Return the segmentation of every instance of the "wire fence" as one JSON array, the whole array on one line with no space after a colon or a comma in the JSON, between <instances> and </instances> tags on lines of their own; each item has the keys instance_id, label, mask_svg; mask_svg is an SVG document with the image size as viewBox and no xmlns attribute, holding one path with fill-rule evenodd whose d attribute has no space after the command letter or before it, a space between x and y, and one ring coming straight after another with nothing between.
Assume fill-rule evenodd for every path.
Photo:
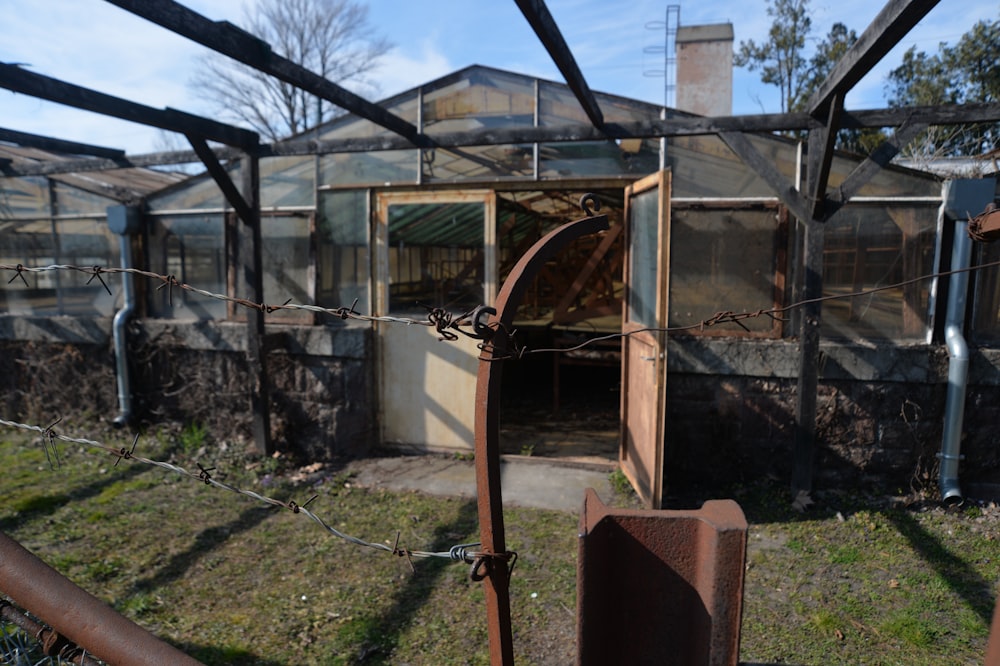
<instances>
[{"instance_id":1,"label":"wire fence","mask_svg":"<svg viewBox=\"0 0 1000 666\"><path fill-rule=\"evenodd\" d=\"M488 321L488 316L496 311L485 304L464 312L455 313L443 308L426 306L428 313L424 319L378 314L365 314L357 310L357 299L348 307L327 308L315 305L287 302L280 304L257 303L250 300L212 292L179 281L173 276L132 268L127 268L57 264L31 267L20 264L0 264L0 271L14 272L7 285L19 279L29 287L25 274L58 271L79 272L90 276L87 285L97 279L109 295L113 295L102 275L131 274L160 283L156 290L168 289L168 300L172 301L172 291L177 289L269 314L281 310L300 310L340 319L434 328L442 342L455 341L461 335L480 340L479 350L491 353L501 325ZM518 342L516 330L503 330L507 352L496 356L486 352L479 360L504 361L541 353L571 353L599 343L645 332L661 332L667 334L701 331L727 324L733 324L749 332L743 321L764 317L785 321L784 315L808 305L838 300L849 300L961 273L971 273L1000 266L998 260L966 268L930 273L890 284L842 294L834 294L798 301L788 305L745 311L718 311L711 316L691 324L661 327L647 327L589 338L574 346L554 348L550 347L530 348Z\"/></svg>"},{"instance_id":2,"label":"wire fence","mask_svg":"<svg viewBox=\"0 0 1000 666\"><path fill-rule=\"evenodd\" d=\"M190 470L172 463L149 459L135 453L140 435L136 434L129 448L111 446L91 439L67 436L55 430L61 419L45 427L21 423L0 418L0 425L19 430L38 433L49 465L54 467L60 464L57 441L79 444L91 451L108 454L116 458L115 467L123 460L156 467L197 482L252 499L271 506L282 508L311 520L330 535L353 545L385 552L406 559L412 568L412 559L436 558L472 564L474 569L487 558L516 559L513 553L494 554L478 551L478 543L456 544L446 551L429 551L410 549L399 545L400 531L396 533L393 545L365 540L345 533L331 526L307 506L319 496L314 495L301 504L293 500L282 500L233 485L220 480L213 474L215 467L206 468L197 463L198 471Z\"/></svg>"}]
</instances>

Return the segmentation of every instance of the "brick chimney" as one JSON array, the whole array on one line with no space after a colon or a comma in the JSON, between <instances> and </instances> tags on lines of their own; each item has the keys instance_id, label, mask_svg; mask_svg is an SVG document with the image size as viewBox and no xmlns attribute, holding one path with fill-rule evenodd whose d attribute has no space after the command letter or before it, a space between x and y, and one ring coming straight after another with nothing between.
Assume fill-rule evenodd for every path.
<instances>
[{"instance_id":1,"label":"brick chimney","mask_svg":"<svg viewBox=\"0 0 1000 666\"><path fill-rule=\"evenodd\" d=\"M732 115L733 61L733 28L731 23L694 26L680 26L676 35L676 107L681 110L707 116L723 116Z\"/></svg>"}]
</instances>

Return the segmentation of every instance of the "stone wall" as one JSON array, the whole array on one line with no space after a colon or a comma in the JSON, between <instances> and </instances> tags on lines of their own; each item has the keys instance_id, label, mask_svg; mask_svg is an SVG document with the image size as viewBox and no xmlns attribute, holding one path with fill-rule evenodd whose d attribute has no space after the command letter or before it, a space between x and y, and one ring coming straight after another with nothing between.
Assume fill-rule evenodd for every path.
<instances>
[{"instance_id":1,"label":"stone wall","mask_svg":"<svg viewBox=\"0 0 1000 666\"><path fill-rule=\"evenodd\" d=\"M344 325L335 327L269 326L266 339L271 411L271 430L275 449L315 460L368 455L376 444L371 333L367 326ZM156 429L202 425L214 441L251 441L250 385L255 379L247 362L244 324L230 322L142 320L130 324L129 345L132 374L134 425ZM44 425L61 416L67 424L76 421L76 428L109 428L119 411L110 319L1 317L0 322L0 402L7 417Z\"/></svg>"}]
</instances>

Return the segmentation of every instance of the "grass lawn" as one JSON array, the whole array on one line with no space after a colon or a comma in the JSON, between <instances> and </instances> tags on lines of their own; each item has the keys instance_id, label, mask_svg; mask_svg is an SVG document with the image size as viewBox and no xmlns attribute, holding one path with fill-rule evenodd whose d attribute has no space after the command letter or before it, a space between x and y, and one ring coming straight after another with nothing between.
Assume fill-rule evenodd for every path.
<instances>
[{"instance_id":1,"label":"grass lawn","mask_svg":"<svg viewBox=\"0 0 1000 666\"><path fill-rule=\"evenodd\" d=\"M305 517L151 466L112 457L74 444L58 443L59 464L51 466L39 439L25 432L0 431L4 491L0 497L0 528L68 577L169 642L207 664L488 664L483 584L469 581L469 566L440 559L412 561L338 540ZM886 499L826 492L805 515L789 509L784 488L763 484L730 490L750 519L741 658L744 662L808 664L982 664L1000 569L1000 508L972 503L958 511L900 506ZM304 502L335 529L371 541L413 549L436 551L478 539L475 502L357 488L348 469L285 470L280 460L253 458L235 447L204 446L204 435L190 432L141 439L136 454L198 471L198 463L226 482L286 501ZM519 664L567 664L575 661L575 584L577 514L510 508L505 514L508 545L520 555L511 586L515 649ZM128 447L132 441L103 440L113 447Z\"/></svg>"}]
</instances>

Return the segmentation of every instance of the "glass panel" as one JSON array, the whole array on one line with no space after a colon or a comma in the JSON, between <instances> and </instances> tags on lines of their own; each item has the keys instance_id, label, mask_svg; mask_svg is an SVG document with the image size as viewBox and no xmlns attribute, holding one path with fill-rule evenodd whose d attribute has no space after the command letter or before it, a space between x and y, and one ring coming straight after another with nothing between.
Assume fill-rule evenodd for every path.
<instances>
[{"instance_id":1,"label":"glass panel","mask_svg":"<svg viewBox=\"0 0 1000 666\"><path fill-rule=\"evenodd\" d=\"M261 218L264 303L279 305L289 300L297 304L313 304L309 279L310 273L310 217L302 215L292 216L268 216ZM312 314L301 310L277 310L267 315L269 320L312 322Z\"/></svg>"},{"instance_id":2,"label":"glass panel","mask_svg":"<svg viewBox=\"0 0 1000 666\"><path fill-rule=\"evenodd\" d=\"M675 209L671 210L669 318L669 326L688 326L704 321L720 311L745 312L775 307L776 278L778 269L779 237L776 210ZM773 321L765 316L742 321L751 332L766 333L773 331ZM746 332L733 323L706 330L710 334L740 335Z\"/></svg>"},{"instance_id":3,"label":"glass panel","mask_svg":"<svg viewBox=\"0 0 1000 666\"><path fill-rule=\"evenodd\" d=\"M937 206L869 205L848 205L825 225L823 271L824 296L852 293L900 283L932 272L936 237ZM931 279L858 297L825 301L822 305L822 335L858 339L924 339L926 330Z\"/></svg>"},{"instance_id":4,"label":"glass panel","mask_svg":"<svg viewBox=\"0 0 1000 666\"><path fill-rule=\"evenodd\" d=\"M468 147L449 149L432 149L424 151L422 166L424 181L492 180L498 178L515 177L529 178L533 176L533 146L529 144L515 145L507 145L480 147Z\"/></svg>"},{"instance_id":5,"label":"glass panel","mask_svg":"<svg viewBox=\"0 0 1000 666\"><path fill-rule=\"evenodd\" d=\"M974 286L974 296L971 303L972 313L972 333L977 341L994 342L1000 340L1000 266L979 269L972 274L971 279ZM973 247L973 257L974 265L982 265L1000 261L1000 243L975 243Z\"/></svg>"},{"instance_id":6,"label":"glass panel","mask_svg":"<svg viewBox=\"0 0 1000 666\"><path fill-rule=\"evenodd\" d=\"M41 215L49 215L49 199L47 181L44 177L23 177L19 178L0 178L0 219L23 218L35 218Z\"/></svg>"},{"instance_id":7,"label":"glass panel","mask_svg":"<svg viewBox=\"0 0 1000 666\"><path fill-rule=\"evenodd\" d=\"M557 179L569 176L584 177L610 177L622 175L643 175L659 170L659 156L657 142L651 141L628 140L619 142L600 141L596 142L552 143L540 144L540 178Z\"/></svg>"},{"instance_id":8,"label":"glass panel","mask_svg":"<svg viewBox=\"0 0 1000 666\"><path fill-rule=\"evenodd\" d=\"M472 70L465 77L449 82L439 88L425 88L423 99L423 117L424 131L431 135L459 131L490 128L495 129L534 126L534 89L533 80L496 71Z\"/></svg>"},{"instance_id":9,"label":"glass panel","mask_svg":"<svg viewBox=\"0 0 1000 666\"><path fill-rule=\"evenodd\" d=\"M881 170L860 189L857 196L939 196L941 192L941 184L934 175L912 171L889 165ZM839 187L847 176L861 163L861 158L855 158L836 156L831 165L829 184L830 189Z\"/></svg>"},{"instance_id":10,"label":"glass panel","mask_svg":"<svg viewBox=\"0 0 1000 666\"><path fill-rule=\"evenodd\" d=\"M478 203L404 204L391 205L388 210L389 290L389 313L427 314L427 307L443 307L453 311L470 310L484 302L484 204Z\"/></svg>"},{"instance_id":11,"label":"glass panel","mask_svg":"<svg viewBox=\"0 0 1000 666\"><path fill-rule=\"evenodd\" d=\"M55 264L65 264L86 267L100 266L104 267L119 266L117 237L110 232L104 219L61 220L53 224L47 220L16 222L0 222L0 263L25 265L34 267ZM22 273L29 287L19 278L3 286L0 298L4 311L21 314L68 315L111 315L115 309L115 297L118 293L114 276L102 276L114 295L109 295L97 281L91 281L93 274L68 270Z\"/></svg>"},{"instance_id":12,"label":"glass panel","mask_svg":"<svg viewBox=\"0 0 1000 666\"><path fill-rule=\"evenodd\" d=\"M160 216L151 219L149 262L151 271L165 275L173 275L178 281L215 293L227 294L226 254L223 215ZM147 296L151 316L167 318L223 319L227 317L227 306L224 301L177 289L157 288L161 285L150 282L147 286Z\"/></svg>"},{"instance_id":13,"label":"glass panel","mask_svg":"<svg viewBox=\"0 0 1000 666\"><path fill-rule=\"evenodd\" d=\"M667 149L667 163L672 172L672 194L673 198L686 197L775 197L775 192L716 136L687 136L670 138ZM794 182L797 150L795 144L784 140L749 137L752 143L790 182Z\"/></svg>"},{"instance_id":14,"label":"glass panel","mask_svg":"<svg viewBox=\"0 0 1000 666\"><path fill-rule=\"evenodd\" d=\"M148 198L148 206L151 211L172 211L202 209L223 209L226 204L224 197L213 179L209 176L205 175L190 179L180 186L173 188L169 191ZM238 181L236 169L230 169L230 176Z\"/></svg>"},{"instance_id":15,"label":"glass panel","mask_svg":"<svg viewBox=\"0 0 1000 666\"><path fill-rule=\"evenodd\" d=\"M317 292L316 301L318 305L327 308L349 307L357 299L360 311L367 313L370 309L369 282L370 267L368 194L366 190L320 191L320 204L318 225ZM330 319L324 323L335 323Z\"/></svg>"},{"instance_id":16,"label":"glass panel","mask_svg":"<svg viewBox=\"0 0 1000 666\"><path fill-rule=\"evenodd\" d=\"M657 254L659 246L659 235L658 222L660 193L656 188L633 196L630 201L629 288L627 296L628 320L646 327L657 327L656 309L657 279L658 275Z\"/></svg>"},{"instance_id":17,"label":"glass panel","mask_svg":"<svg viewBox=\"0 0 1000 666\"><path fill-rule=\"evenodd\" d=\"M419 155L417 150L392 150L363 153L350 153L328 154L321 157L321 183L331 185L371 185L380 186L390 184L409 184L416 183L418 179L418 163Z\"/></svg>"},{"instance_id":18,"label":"glass panel","mask_svg":"<svg viewBox=\"0 0 1000 666\"><path fill-rule=\"evenodd\" d=\"M56 209L59 216L70 215L105 214L108 206L116 204L115 200L75 188L62 183L54 182Z\"/></svg>"},{"instance_id":19,"label":"glass panel","mask_svg":"<svg viewBox=\"0 0 1000 666\"><path fill-rule=\"evenodd\" d=\"M267 157L260 160L261 195L261 204L264 208L287 206L313 206L315 196L315 186L316 158L311 156Z\"/></svg>"}]
</instances>

